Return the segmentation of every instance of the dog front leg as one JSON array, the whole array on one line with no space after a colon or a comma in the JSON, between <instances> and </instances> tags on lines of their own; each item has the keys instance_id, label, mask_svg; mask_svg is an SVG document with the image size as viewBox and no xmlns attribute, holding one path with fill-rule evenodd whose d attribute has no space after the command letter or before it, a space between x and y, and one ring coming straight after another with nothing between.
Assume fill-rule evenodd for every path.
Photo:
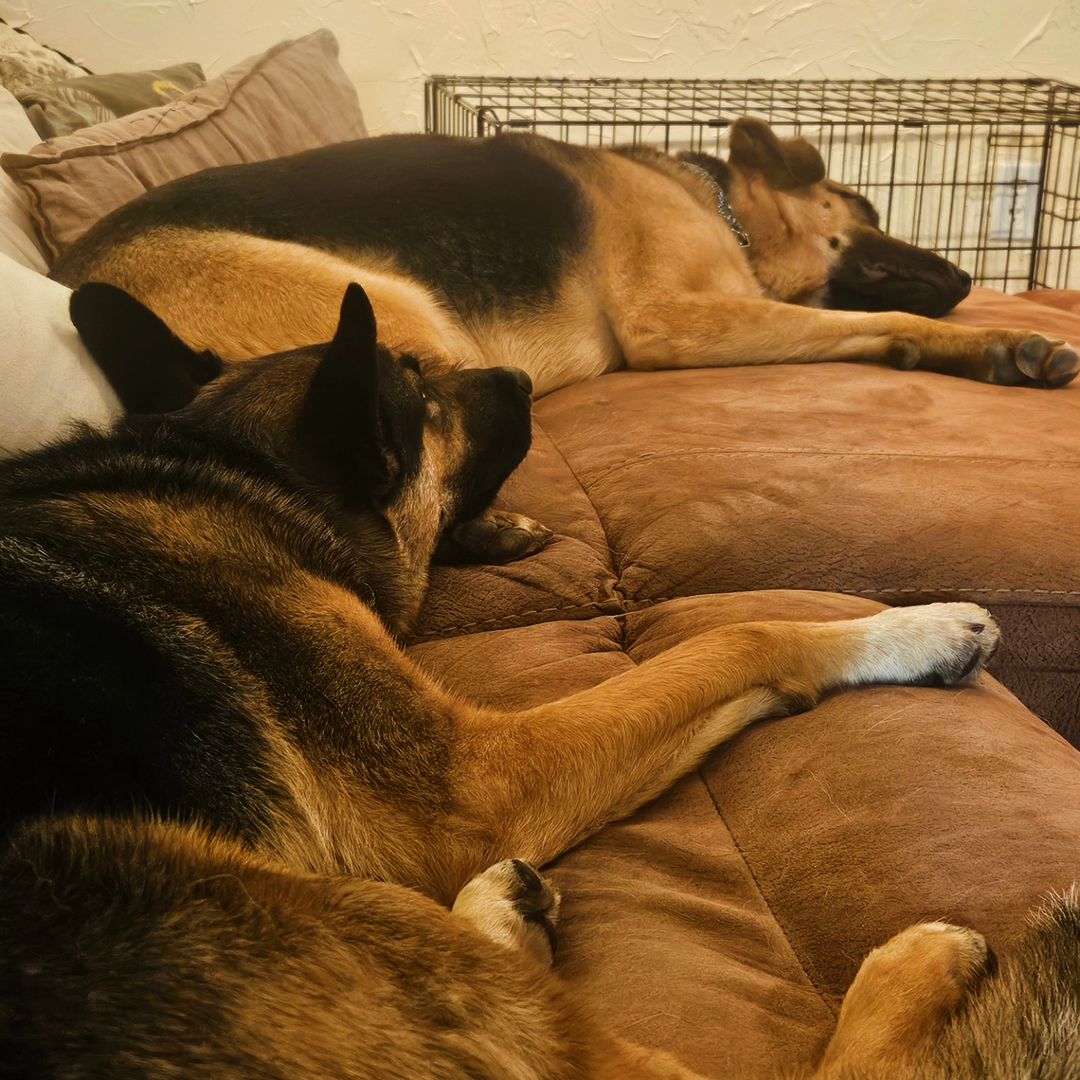
<instances>
[{"instance_id":1,"label":"dog front leg","mask_svg":"<svg viewBox=\"0 0 1080 1080\"><path fill-rule=\"evenodd\" d=\"M628 368L654 369L841 361L874 362L902 368L918 368L1001 385L1055 388L1068 384L1080 370L1080 354L1072 347L1031 332L958 326L903 313L866 313L813 309L761 299L736 298L720 293L689 294L649 306L637 304L617 323L616 332Z\"/></svg>"},{"instance_id":2,"label":"dog front leg","mask_svg":"<svg viewBox=\"0 0 1080 1080\"><path fill-rule=\"evenodd\" d=\"M757 719L808 709L829 689L868 683L961 682L981 668L995 649L999 634L989 614L973 604L953 603L887 610L862 619L825 623L765 622L728 626L694 637L636 668L597 686L557 702L518 713L467 711L459 716L453 767L456 814L462 823L471 823L486 847L462 862L463 877L472 876L472 867L516 856L541 866L608 823L631 813L697 765L707 753Z\"/></svg>"}]
</instances>

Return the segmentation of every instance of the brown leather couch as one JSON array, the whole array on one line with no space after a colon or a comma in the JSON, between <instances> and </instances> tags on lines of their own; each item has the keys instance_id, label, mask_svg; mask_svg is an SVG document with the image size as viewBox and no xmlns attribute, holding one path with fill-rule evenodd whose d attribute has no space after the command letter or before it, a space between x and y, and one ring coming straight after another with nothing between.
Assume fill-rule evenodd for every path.
<instances>
[{"instance_id":1,"label":"brown leather couch","mask_svg":"<svg viewBox=\"0 0 1080 1080\"><path fill-rule=\"evenodd\" d=\"M597 1003L626 1038L672 1051L705 1075L726 1078L774 1077L812 1063L830 1032L843 994L865 952L907 924L936 917L976 926L1002 951L1040 895L1080 878L1080 756L1064 737L1080 734L1080 386L1057 392L995 388L926 373L826 363L806 366L616 374L571 387L538 402L535 448L502 499L555 529L556 541L535 558L504 566L440 571L411 653L424 666L470 698L506 706L527 706L595 684L709 626L758 618L823 619L866 613L877 606L956 598L991 608L1006 634L990 677L967 689L873 688L835 694L811 713L753 727L651 806L561 858L552 871L565 896L558 968ZM980 291L952 317L973 324L1027 326L1080 343L1080 313Z\"/></svg>"}]
</instances>

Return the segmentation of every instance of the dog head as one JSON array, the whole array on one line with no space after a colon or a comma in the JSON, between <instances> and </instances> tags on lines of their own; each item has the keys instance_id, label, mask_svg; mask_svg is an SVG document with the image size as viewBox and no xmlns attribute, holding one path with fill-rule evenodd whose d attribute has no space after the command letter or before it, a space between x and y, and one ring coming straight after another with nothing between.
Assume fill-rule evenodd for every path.
<instances>
[{"instance_id":1,"label":"dog head","mask_svg":"<svg viewBox=\"0 0 1080 1080\"><path fill-rule=\"evenodd\" d=\"M747 253L759 281L773 298L783 301L848 310L873 311L893 310L934 317L947 313L968 294L972 282L968 274L937 254L885 235L880 228L880 216L868 200L853 190L827 179L824 161L818 151L802 137L779 139L764 121L744 117L732 125L729 157L726 163L701 155L683 155L683 159L707 168L727 192L738 218L752 240Z\"/></svg>"},{"instance_id":2,"label":"dog head","mask_svg":"<svg viewBox=\"0 0 1080 1080\"><path fill-rule=\"evenodd\" d=\"M188 347L154 314L120 288L93 282L76 290L71 299L71 319L129 414L167 415L168 426L222 446L282 462L330 500L343 515L375 514L391 525L400 550L414 566L427 561L445 527L485 510L506 478L524 457L530 443L531 382L525 372L504 367L424 376L415 360L393 358L376 342L376 319L362 287L350 284L343 298L338 328L331 342L232 365Z\"/></svg>"}]
</instances>

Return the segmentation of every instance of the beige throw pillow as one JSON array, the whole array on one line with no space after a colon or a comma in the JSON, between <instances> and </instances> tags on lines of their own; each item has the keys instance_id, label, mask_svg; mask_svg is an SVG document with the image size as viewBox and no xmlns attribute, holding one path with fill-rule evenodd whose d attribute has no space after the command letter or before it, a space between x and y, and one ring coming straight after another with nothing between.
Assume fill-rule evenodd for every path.
<instances>
[{"instance_id":1,"label":"beige throw pillow","mask_svg":"<svg viewBox=\"0 0 1080 1080\"><path fill-rule=\"evenodd\" d=\"M53 262L101 217L144 192L169 181L209 167L263 160L367 135L355 89L337 60L338 45L331 31L320 30L301 39L280 43L265 53L240 64L175 101L47 141L25 154L4 154L0 162L10 178L29 194L32 218L48 257Z\"/></svg>"}]
</instances>

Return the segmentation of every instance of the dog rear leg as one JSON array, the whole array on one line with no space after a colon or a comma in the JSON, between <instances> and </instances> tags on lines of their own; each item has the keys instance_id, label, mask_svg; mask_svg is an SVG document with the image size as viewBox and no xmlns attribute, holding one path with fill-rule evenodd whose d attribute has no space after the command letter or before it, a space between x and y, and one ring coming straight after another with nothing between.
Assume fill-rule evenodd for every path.
<instances>
[{"instance_id":1,"label":"dog rear leg","mask_svg":"<svg viewBox=\"0 0 1080 1080\"><path fill-rule=\"evenodd\" d=\"M707 294L691 294L632 311L615 330L629 368L656 369L833 361L866 361L904 368L918 368L990 383L1056 388L1068 384L1080 370L1080 354L1072 347L1031 332L959 326L903 313L863 313L806 308L774 301Z\"/></svg>"},{"instance_id":2,"label":"dog rear leg","mask_svg":"<svg viewBox=\"0 0 1080 1080\"><path fill-rule=\"evenodd\" d=\"M983 937L974 931L942 923L927 923L908 928L868 955L846 995L835 1031L814 1080L828 1080L832 1077L898 1078L913 1075L913 1065L987 971L988 951Z\"/></svg>"},{"instance_id":3,"label":"dog rear leg","mask_svg":"<svg viewBox=\"0 0 1080 1080\"><path fill-rule=\"evenodd\" d=\"M625 816L662 792L714 748L755 720L809 708L829 689L872 682L958 682L976 672L992 654L998 634L989 614L972 604L936 604L887 610L866 618L828 623L766 622L725 627L694 637L633 670L561 701L513 714L477 710L460 715L452 768L459 836L475 825L475 843L485 842L482 865L515 855L541 866L609 822ZM460 866L465 878L479 853L474 848Z\"/></svg>"}]
</instances>

